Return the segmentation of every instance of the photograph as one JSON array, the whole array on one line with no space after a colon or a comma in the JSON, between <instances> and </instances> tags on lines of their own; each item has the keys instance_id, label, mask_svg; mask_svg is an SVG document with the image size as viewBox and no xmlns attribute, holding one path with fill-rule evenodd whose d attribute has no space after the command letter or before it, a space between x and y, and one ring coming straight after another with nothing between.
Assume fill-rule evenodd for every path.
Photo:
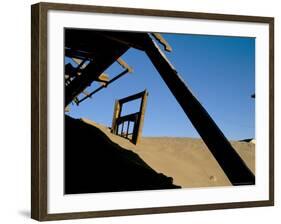
<instances>
[{"instance_id":1,"label":"photograph","mask_svg":"<svg viewBox=\"0 0 281 224\"><path fill-rule=\"evenodd\" d=\"M270 17L202 12L176 11L74 4L40 3L32 5L31 12L31 103L32 118L31 129L31 217L39 221L180 212L270 206L274 206L274 18Z\"/></svg>"},{"instance_id":2,"label":"photograph","mask_svg":"<svg viewBox=\"0 0 281 224\"><path fill-rule=\"evenodd\" d=\"M64 194L102 193L113 192L159 190L191 188L207 188L249 185L255 185L255 146L256 142L255 117L255 69L256 41L255 37L193 34L194 33L167 33L92 29L64 27L64 75L64 108L60 109L64 116Z\"/></svg>"}]
</instances>

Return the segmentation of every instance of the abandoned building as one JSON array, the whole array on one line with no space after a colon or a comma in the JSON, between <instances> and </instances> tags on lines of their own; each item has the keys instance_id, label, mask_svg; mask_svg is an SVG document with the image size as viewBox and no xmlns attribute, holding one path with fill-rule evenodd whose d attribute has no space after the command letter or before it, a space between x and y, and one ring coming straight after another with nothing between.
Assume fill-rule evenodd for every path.
<instances>
[{"instance_id":1,"label":"abandoned building","mask_svg":"<svg viewBox=\"0 0 281 224\"><path fill-rule=\"evenodd\" d=\"M162 51L160 45L167 51L172 51L171 47L159 33L142 33L105 31L74 29L65 29L65 56L70 58L77 63L76 68L69 63L65 65L65 111L69 111L69 104L73 103L78 105L89 99L96 93L110 88L110 84L134 71L121 57L131 48L143 51L151 61L185 113L199 134L212 155L232 185L244 185L255 184L255 176L227 139L208 113L192 93L181 77ZM113 141L90 121L75 119L65 115L65 193L69 194L78 193L106 192L119 191L164 189L181 188L173 182L173 178L157 172L152 168L135 153L124 149ZM149 98L148 89L121 99L116 99L113 113L112 124L110 130L111 134L124 138L136 146L141 141L142 129L146 107L146 103ZM121 117L122 106L128 102L139 98L141 102L139 111ZM112 77L103 72L115 62L118 62L124 71ZM91 93L86 90L93 82L97 82L101 85Z\"/></svg>"}]
</instances>

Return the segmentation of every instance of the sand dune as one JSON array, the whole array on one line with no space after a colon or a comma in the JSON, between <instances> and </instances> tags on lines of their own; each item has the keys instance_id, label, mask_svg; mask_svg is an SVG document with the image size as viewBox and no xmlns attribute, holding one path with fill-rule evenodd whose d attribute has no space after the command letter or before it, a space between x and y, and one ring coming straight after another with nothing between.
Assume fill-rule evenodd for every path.
<instances>
[{"instance_id":1,"label":"sand dune","mask_svg":"<svg viewBox=\"0 0 281 224\"><path fill-rule=\"evenodd\" d=\"M173 179L159 172L157 172L146 163L137 153L122 147L111 140L103 131L96 127L88 124L80 120L65 116L65 134L64 173L64 194L90 193L128 191L147 190L174 189L181 187L173 184Z\"/></svg>"},{"instance_id":2,"label":"sand dune","mask_svg":"<svg viewBox=\"0 0 281 224\"><path fill-rule=\"evenodd\" d=\"M110 129L101 125L86 119L81 119L86 123L97 127L101 130L114 142L118 144L122 147L137 153L148 165L156 171L164 174L173 178L173 183L182 187L199 187L222 186L227 186L231 184L227 177L204 143L201 139L187 138L161 137L143 137L137 146L133 144L128 140L112 134L110 133ZM255 144L250 142L231 141L231 143L235 149L254 174L255 170Z\"/></svg>"}]
</instances>

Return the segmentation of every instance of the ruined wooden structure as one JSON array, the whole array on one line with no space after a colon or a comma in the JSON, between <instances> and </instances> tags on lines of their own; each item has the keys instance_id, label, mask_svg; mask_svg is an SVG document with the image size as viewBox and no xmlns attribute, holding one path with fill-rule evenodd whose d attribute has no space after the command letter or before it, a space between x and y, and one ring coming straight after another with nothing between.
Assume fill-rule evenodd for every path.
<instances>
[{"instance_id":1,"label":"ruined wooden structure","mask_svg":"<svg viewBox=\"0 0 281 224\"><path fill-rule=\"evenodd\" d=\"M145 89L144 91L124 98L115 101L115 104L113 116L111 132L122 137L124 137L132 141L132 143L136 144L140 141L140 137L141 137L145 111L148 93ZM141 99L140 106L138 111L134 113L128 114L121 116L122 110L124 104L138 99ZM131 127L132 124L132 132L129 131L131 131L130 127Z\"/></svg>"},{"instance_id":2,"label":"ruined wooden structure","mask_svg":"<svg viewBox=\"0 0 281 224\"><path fill-rule=\"evenodd\" d=\"M101 81L99 78L107 68L117 60L130 48L134 48L145 52L159 73L169 89L173 94L187 116L190 120L217 161L233 185L255 184L255 176L233 148L227 139L211 117L191 91L161 50L155 41L156 40L163 45L166 50L171 50L163 38L158 34L145 33L101 31L92 30L70 29L65 29L65 55L71 57L76 57L82 60L89 62L87 66L81 71L76 71L77 74L65 87L65 107L74 100L78 104L77 96L81 93L94 81ZM129 72L125 70L124 73ZM121 73L120 76L125 75Z\"/></svg>"},{"instance_id":3,"label":"ruined wooden structure","mask_svg":"<svg viewBox=\"0 0 281 224\"><path fill-rule=\"evenodd\" d=\"M130 67L120 58L122 54L126 52L129 47L104 38L102 35L98 35L99 32L94 32L87 30L65 29L65 56L69 57L75 60L79 59L77 68L72 68L67 64L65 67L66 78L65 95L65 106L72 102L78 104L89 98L94 94L128 73L132 73L132 68ZM104 72L109 66L115 62L116 60L124 69L122 72L111 79ZM98 82L102 85L92 92L87 94L86 88L90 86L94 81ZM81 100L77 98L81 92L85 95ZM71 73L70 77L66 72ZM84 66L86 62L88 64Z\"/></svg>"}]
</instances>

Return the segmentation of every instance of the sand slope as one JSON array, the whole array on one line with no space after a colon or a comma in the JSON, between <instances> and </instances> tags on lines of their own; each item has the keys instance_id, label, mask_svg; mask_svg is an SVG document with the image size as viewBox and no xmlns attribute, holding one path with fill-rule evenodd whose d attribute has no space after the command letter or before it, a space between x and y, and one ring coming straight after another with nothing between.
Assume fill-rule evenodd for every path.
<instances>
[{"instance_id":1,"label":"sand slope","mask_svg":"<svg viewBox=\"0 0 281 224\"><path fill-rule=\"evenodd\" d=\"M112 141L98 128L88 124L80 120L65 116L65 135L66 139L65 143L64 164L64 193L68 194L85 193L111 192L124 191L150 190L171 189L181 188L173 184L173 179L161 173L157 172L148 165L138 154L124 148Z\"/></svg>"},{"instance_id":2,"label":"sand slope","mask_svg":"<svg viewBox=\"0 0 281 224\"><path fill-rule=\"evenodd\" d=\"M110 133L110 129L86 119L81 119L86 123L97 127L105 133L112 141L129 150L131 150L136 153L152 168L156 171L164 174L173 178L173 183L182 187L199 187L222 186L232 185L231 184L227 177L201 139L164 137L146 137L142 138L140 143L136 146L125 139ZM235 149L246 163L253 173L255 172L255 144L250 142L243 142L233 141L231 143Z\"/></svg>"}]
</instances>

